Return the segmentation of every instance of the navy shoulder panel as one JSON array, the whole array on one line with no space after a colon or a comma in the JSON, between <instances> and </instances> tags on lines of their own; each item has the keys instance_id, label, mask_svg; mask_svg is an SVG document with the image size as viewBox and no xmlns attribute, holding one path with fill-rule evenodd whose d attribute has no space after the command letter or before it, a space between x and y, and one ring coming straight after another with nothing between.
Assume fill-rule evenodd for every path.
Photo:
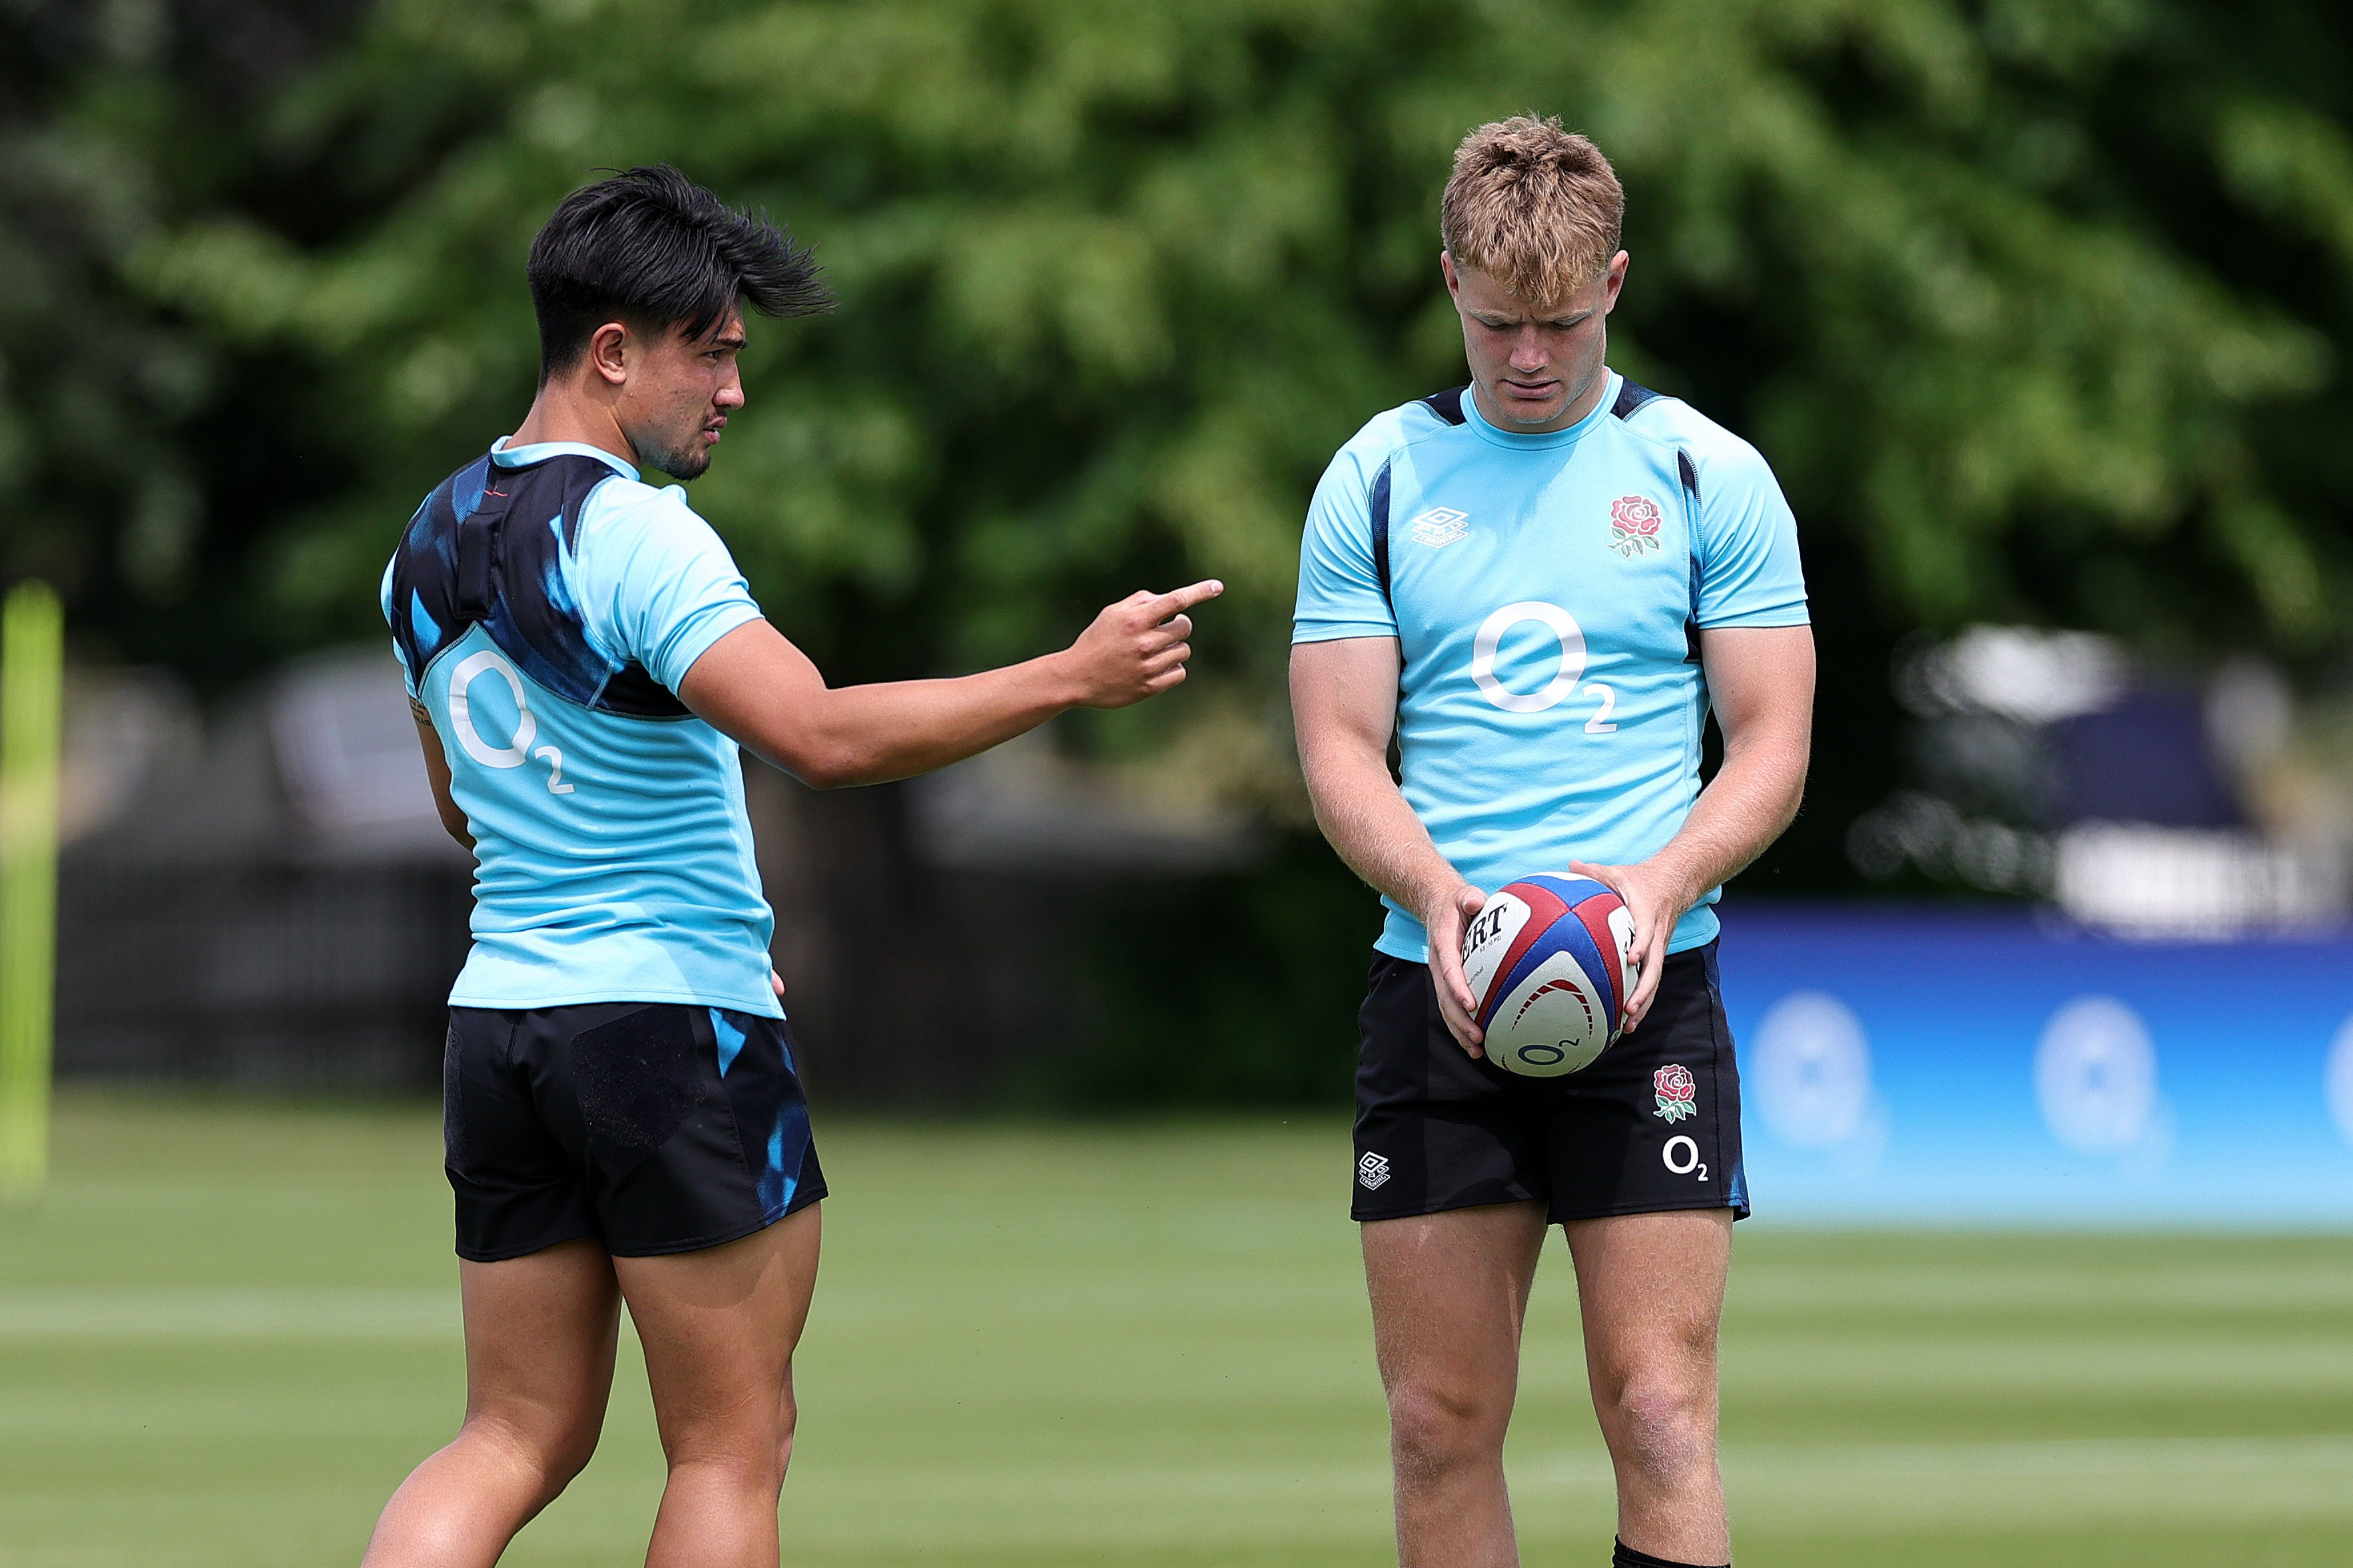
<instances>
[{"instance_id":1,"label":"navy shoulder panel","mask_svg":"<svg viewBox=\"0 0 2353 1568\"><path fill-rule=\"evenodd\" d=\"M1695 550L1689 563L1689 604L1685 626L1687 652L1685 662L1697 667L1703 663L1701 630L1696 617L1704 585L1700 561Z\"/></svg>"},{"instance_id":2,"label":"navy shoulder panel","mask_svg":"<svg viewBox=\"0 0 2353 1568\"><path fill-rule=\"evenodd\" d=\"M577 548L582 507L596 486L617 475L609 464L569 452L527 466L508 468L480 458L438 486L412 519L396 552L392 575L391 616L395 639L413 678L478 622L522 673L551 692L585 707L632 717L670 719L687 716L688 709L634 661L617 668L591 644L562 574L562 553Z\"/></svg>"},{"instance_id":3,"label":"navy shoulder panel","mask_svg":"<svg viewBox=\"0 0 2353 1568\"><path fill-rule=\"evenodd\" d=\"M1390 521L1391 468L1386 461L1376 478L1369 497L1371 544L1377 580L1385 599L1390 594ZM1462 399L1468 389L1467 385L1443 391L1418 400L1451 427L1465 424Z\"/></svg>"},{"instance_id":4,"label":"navy shoulder panel","mask_svg":"<svg viewBox=\"0 0 2353 1568\"><path fill-rule=\"evenodd\" d=\"M1621 376L1620 391L1610 410L1613 416L1621 419L1629 418L1644 405L1658 399L1662 395Z\"/></svg>"},{"instance_id":5,"label":"navy shoulder panel","mask_svg":"<svg viewBox=\"0 0 2353 1568\"><path fill-rule=\"evenodd\" d=\"M1662 395L1621 377L1620 391L1610 410L1612 416L1621 420L1629 418L1645 405L1659 399ZM1677 447L1678 472L1683 486L1696 500L1699 496L1699 484L1694 462L1686 450Z\"/></svg>"},{"instance_id":6,"label":"navy shoulder panel","mask_svg":"<svg viewBox=\"0 0 2353 1568\"><path fill-rule=\"evenodd\" d=\"M1467 385L1447 390L1419 400L1449 426L1461 426L1466 422L1461 401L1468 389Z\"/></svg>"},{"instance_id":7,"label":"navy shoulder panel","mask_svg":"<svg viewBox=\"0 0 2353 1568\"><path fill-rule=\"evenodd\" d=\"M1686 620L1687 662L1696 665L1701 662L1700 630L1696 618L1703 586L1701 564L1694 539L1690 563L1689 610ZM1624 420L1650 403L1658 400L1662 395L1621 377L1620 392L1612 405L1611 415ZM1678 447L1675 452L1680 482L1695 504L1701 497L1695 463L1686 449Z\"/></svg>"}]
</instances>

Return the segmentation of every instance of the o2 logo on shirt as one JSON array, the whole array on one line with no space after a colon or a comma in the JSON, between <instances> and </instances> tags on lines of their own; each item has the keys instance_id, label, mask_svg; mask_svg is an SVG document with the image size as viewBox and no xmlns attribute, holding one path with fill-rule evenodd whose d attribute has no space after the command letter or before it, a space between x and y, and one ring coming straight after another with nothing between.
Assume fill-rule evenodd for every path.
<instances>
[{"instance_id":1,"label":"o2 logo on shirt","mask_svg":"<svg viewBox=\"0 0 2353 1568\"><path fill-rule=\"evenodd\" d=\"M547 786L552 795L574 794L575 786L561 781L563 760L560 751L552 745L531 749L537 731L536 720L529 709L524 682L512 666L495 651L480 650L461 660L452 672L448 696L450 725L466 754L486 767L505 770L522 766L530 757L548 761L552 766ZM491 746L480 734L473 722L469 693L475 680L485 673L496 673L509 688L518 714L509 746Z\"/></svg>"},{"instance_id":2,"label":"o2 logo on shirt","mask_svg":"<svg viewBox=\"0 0 2353 1568\"><path fill-rule=\"evenodd\" d=\"M1503 606L1488 617L1476 634L1469 673L1483 697L1498 709L1514 713L1532 713L1548 710L1577 693L1587 665L1587 647L1580 626L1566 609L1544 601L1525 601ZM1493 672L1502 638L1515 627L1533 621L1552 630L1559 644L1559 666L1551 681L1539 691L1517 692L1505 686ZM1609 686L1596 681L1584 686L1585 695L1599 697L1599 707L1584 727L1587 733L1614 733L1619 726L1609 721L1617 696Z\"/></svg>"}]
</instances>

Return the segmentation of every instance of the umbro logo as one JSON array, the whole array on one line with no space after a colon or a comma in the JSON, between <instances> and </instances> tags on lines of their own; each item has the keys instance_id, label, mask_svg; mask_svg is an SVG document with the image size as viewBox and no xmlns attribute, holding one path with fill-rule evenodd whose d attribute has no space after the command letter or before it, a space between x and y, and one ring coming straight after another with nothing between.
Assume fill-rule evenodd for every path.
<instances>
[{"instance_id":1,"label":"umbro logo","mask_svg":"<svg viewBox=\"0 0 2353 1568\"><path fill-rule=\"evenodd\" d=\"M1409 524L1409 536L1417 542L1431 548L1442 547L1464 537L1467 532L1467 513L1451 508L1439 508L1424 512Z\"/></svg>"},{"instance_id":2,"label":"umbro logo","mask_svg":"<svg viewBox=\"0 0 2353 1568\"><path fill-rule=\"evenodd\" d=\"M1357 1163L1358 1183L1368 1190L1376 1190L1390 1178L1390 1163L1382 1155L1369 1151L1363 1154Z\"/></svg>"}]
</instances>

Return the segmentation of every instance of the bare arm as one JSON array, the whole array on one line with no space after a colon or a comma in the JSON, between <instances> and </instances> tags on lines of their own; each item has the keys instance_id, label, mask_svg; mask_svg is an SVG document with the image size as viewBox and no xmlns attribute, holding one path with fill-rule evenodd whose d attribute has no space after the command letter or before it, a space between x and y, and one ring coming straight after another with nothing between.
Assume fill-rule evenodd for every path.
<instances>
[{"instance_id":1,"label":"bare arm","mask_svg":"<svg viewBox=\"0 0 2353 1568\"><path fill-rule=\"evenodd\" d=\"M765 621L748 622L723 637L697 659L681 682L678 695L690 710L761 756L817 788L878 783L929 772L987 750L1072 707L1123 708L1182 682L1192 624L1185 611L1223 591L1210 580L1166 594L1139 593L1106 608L1068 650L967 677L830 688L807 657Z\"/></svg>"},{"instance_id":2,"label":"bare arm","mask_svg":"<svg viewBox=\"0 0 2353 1568\"><path fill-rule=\"evenodd\" d=\"M1471 1055L1481 1056L1481 1032L1470 1017L1472 999L1461 962L1461 932L1483 904L1485 893L1467 882L1440 854L1387 768L1387 750L1394 726L1399 671L1398 645L1394 637L1365 637L1295 645L1291 658L1291 694L1302 763L1319 825L1335 849L1361 878L1421 920L1430 933L1431 968L1442 1016Z\"/></svg>"},{"instance_id":3,"label":"bare arm","mask_svg":"<svg viewBox=\"0 0 2353 1568\"><path fill-rule=\"evenodd\" d=\"M411 706L438 813L445 830L469 851L474 847L470 821L452 798L450 772L439 736L423 705L412 699Z\"/></svg>"},{"instance_id":4,"label":"bare arm","mask_svg":"<svg viewBox=\"0 0 2353 1568\"><path fill-rule=\"evenodd\" d=\"M1638 866L1609 867L1576 863L1571 869L1603 881L1620 893L1632 917L1641 975L1627 1008L1628 1027L1639 1023L1655 997L1668 941L1676 923L1706 890L1727 880L1760 855L1791 823L1800 802L1809 762L1816 658L1810 626L1781 628L1724 628L1701 631L1701 653L1713 706L1725 737L1724 765L1698 798L1682 828L1663 849Z\"/></svg>"}]
</instances>

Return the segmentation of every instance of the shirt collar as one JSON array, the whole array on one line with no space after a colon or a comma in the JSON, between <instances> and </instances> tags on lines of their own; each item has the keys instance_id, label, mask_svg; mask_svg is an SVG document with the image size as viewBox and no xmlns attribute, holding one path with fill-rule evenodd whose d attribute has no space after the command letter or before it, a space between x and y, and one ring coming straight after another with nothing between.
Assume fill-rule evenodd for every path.
<instances>
[{"instance_id":1,"label":"shirt collar","mask_svg":"<svg viewBox=\"0 0 2353 1568\"><path fill-rule=\"evenodd\" d=\"M561 455L581 455L599 458L628 479L638 480L640 473L637 468L608 451L583 443L559 441L535 443L510 447L507 437L500 437L490 448L491 462L501 468L520 468L548 460Z\"/></svg>"},{"instance_id":2,"label":"shirt collar","mask_svg":"<svg viewBox=\"0 0 2353 1568\"><path fill-rule=\"evenodd\" d=\"M1619 395L1621 379L1614 371L1605 371L1605 384L1594 408L1575 425L1553 432L1522 433L1503 430L1487 421L1478 408L1475 386L1466 389L1461 401L1466 424L1481 437L1498 447L1527 450L1563 448L1576 444L1600 420L1609 416Z\"/></svg>"}]
</instances>

